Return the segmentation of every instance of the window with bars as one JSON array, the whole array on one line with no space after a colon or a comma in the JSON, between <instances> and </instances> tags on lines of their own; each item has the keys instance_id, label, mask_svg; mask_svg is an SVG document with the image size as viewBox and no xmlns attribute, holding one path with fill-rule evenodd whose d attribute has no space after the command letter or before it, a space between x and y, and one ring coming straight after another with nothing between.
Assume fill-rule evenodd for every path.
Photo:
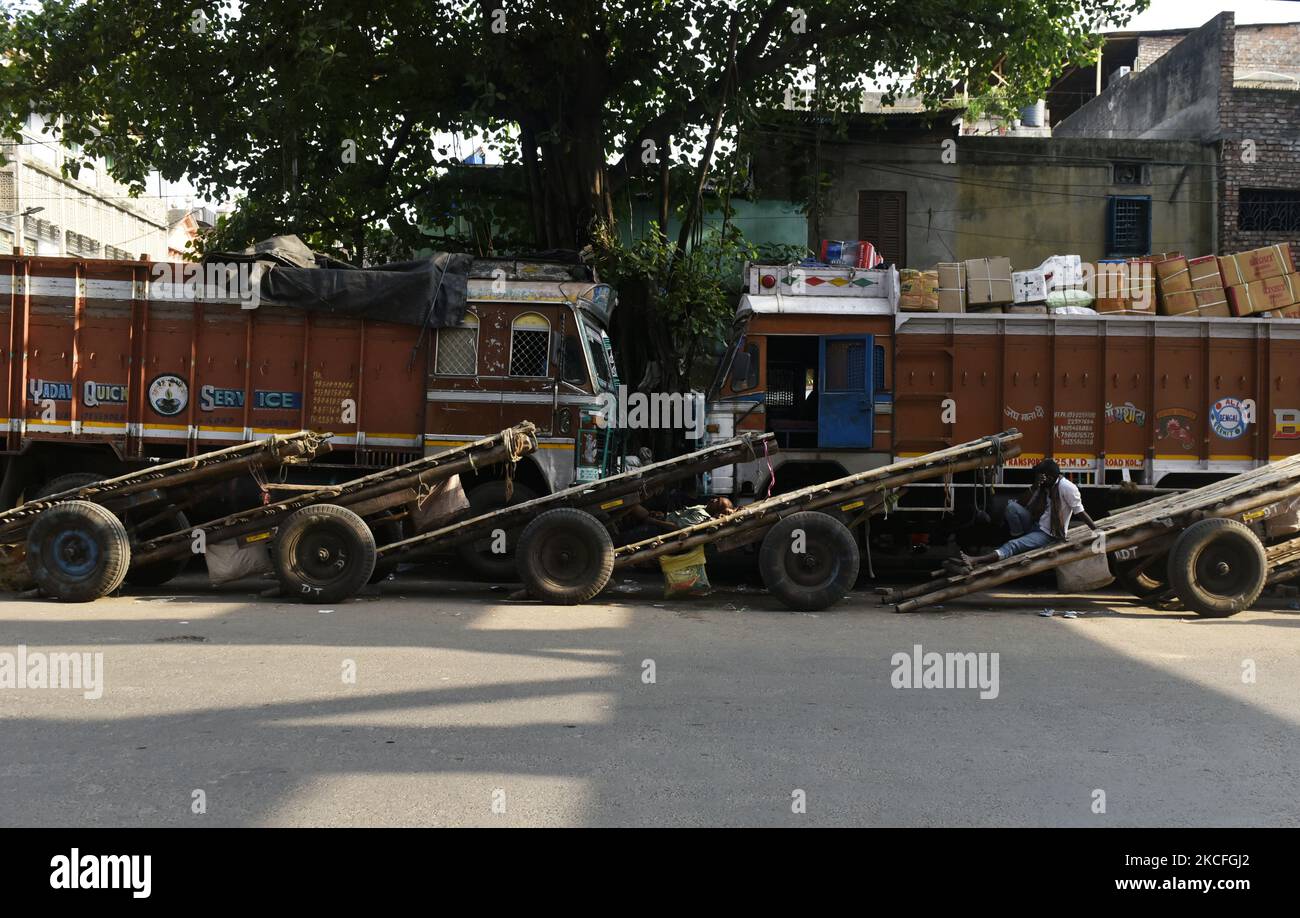
<instances>
[{"instance_id":1,"label":"window with bars","mask_svg":"<svg viewBox=\"0 0 1300 918\"><path fill-rule=\"evenodd\" d=\"M512 323L510 366L510 375L521 377L544 377L548 375L550 330L549 322L538 313L527 313L517 317Z\"/></svg>"},{"instance_id":2,"label":"window with bars","mask_svg":"<svg viewBox=\"0 0 1300 918\"><path fill-rule=\"evenodd\" d=\"M1106 248L1108 257L1140 256L1150 254L1151 234L1151 196L1109 196L1108 201L1106 237Z\"/></svg>"},{"instance_id":3,"label":"window with bars","mask_svg":"<svg viewBox=\"0 0 1300 918\"><path fill-rule=\"evenodd\" d=\"M1238 228L1242 230L1285 233L1300 232L1300 190L1276 189L1254 189L1242 188L1239 194Z\"/></svg>"},{"instance_id":4,"label":"window with bars","mask_svg":"<svg viewBox=\"0 0 1300 918\"><path fill-rule=\"evenodd\" d=\"M477 354L480 326L478 318L472 313L467 312L460 326L439 328L437 336L437 346L435 358L435 371L436 375L457 376L472 376L477 374L478 361Z\"/></svg>"}]
</instances>

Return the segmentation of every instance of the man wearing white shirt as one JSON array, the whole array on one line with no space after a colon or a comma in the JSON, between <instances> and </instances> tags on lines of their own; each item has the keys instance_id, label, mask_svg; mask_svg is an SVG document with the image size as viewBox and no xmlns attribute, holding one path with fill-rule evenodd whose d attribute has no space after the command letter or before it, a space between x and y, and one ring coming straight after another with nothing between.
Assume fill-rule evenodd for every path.
<instances>
[{"instance_id":1,"label":"man wearing white shirt","mask_svg":"<svg viewBox=\"0 0 1300 918\"><path fill-rule=\"evenodd\" d=\"M1034 467L1035 487L1025 506L1034 507L1041 501L1044 507L1035 529L1008 541L991 553L975 556L960 553L960 567L967 569L992 563L1063 540L1075 516L1090 528L1096 530L1097 526L1084 509L1079 489L1075 484L1062 477L1057 462L1045 458Z\"/></svg>"}]
</instances>

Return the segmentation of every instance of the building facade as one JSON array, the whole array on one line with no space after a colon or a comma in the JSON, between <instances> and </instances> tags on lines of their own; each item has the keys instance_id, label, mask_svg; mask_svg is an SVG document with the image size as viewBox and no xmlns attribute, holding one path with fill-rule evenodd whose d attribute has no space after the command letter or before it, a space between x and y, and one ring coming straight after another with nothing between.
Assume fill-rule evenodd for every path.
<instances>
[{"instance_id":1,"label":"building facade","mask_svg":"<svg viewBox=\"0 0 1300 918\"><path fill-rule=\"evenodd\" d=\"M1214 240L1209 252L1232 252L1284 241L1300 241L1300 22L1236 26L1233 14L1225 12L1175 42L1166 39L1135 60L1142 65L1112 82L1105 90L1055 126L1056 137L1175 140L1201 144L1214 156Z\"/></svg>"},{"instance_id":2,"label":"building facade","mask_svg":"<svg viewBox=\"0 0 1300 918\"><path fill-rule=\"evenodd\" d=\"M168 230L166 202L159 196L130 197L127 187L108 176L109 162L97 161L70 177L63 173L63 164L78 158L76 151L51 138L40 115L30 115L19 138L0 145L3 161L0 165L0 252L11 253L20 247L25 253L90 258L136 259L142 255L159 261L168 257Z\"/></svg>"}]
</instances>

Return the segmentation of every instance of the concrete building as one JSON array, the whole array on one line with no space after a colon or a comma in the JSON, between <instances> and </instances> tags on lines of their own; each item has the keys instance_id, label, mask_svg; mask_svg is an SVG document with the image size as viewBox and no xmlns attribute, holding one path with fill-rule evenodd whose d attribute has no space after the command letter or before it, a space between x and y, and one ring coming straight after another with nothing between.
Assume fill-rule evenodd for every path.
<instances>
[{"instance_id":1,"label":"concrete building","mask_svg":"<svg viewBox=\"0 0 1300 918\"><path fill-rule=\"evenodd\" d=\"M1201 145L1213 155L1215 163L1213 195L1216 211L1213 243L1206 251L1231 252L1283 241L1300 241L1300 23L1236 25L1233 14L1227 11L1187 34L1160 34L1158 42L1138 38L1133 70L1111 81L1098 98L1091 99L1055 126L1057 137L1179 141Z\"/></svg>"},{"instance_id":2,"label":"concrete building","mask_svg":"<svg viewBox=\"0 0 1300 918\"><path fill-rule=\"evenodd\" d=\"M131 198L126 187L107 175L108 163L101 161L71 177L63 175L62 167L76 152L52 139L44 130L46 122L37 114L30 115L18 140L0 144L4 162L0 166L0 252L9 253L20 247L29 254L65 255L74 257L135 259L143 254L160 261L168 256L168 229L166 204L159 196Z\"/></svg>"},{"instance_id":3,"label":"concrete building","mask_svg":"<svg viewBox=\"0 0 1300 918\"><path fill-rule=\"evenodd\" d=\"M966 135L954 109L941 112L863 116L852 119L846 132L813 137L791 125L765 132L754 167L761 196L796 201L806 196L816 174L822 175L822 191L808 215L808 244L815 247L820 239L869 239L887 260L904 267L927 268L941 262L988 256L1008 256L1016 267L1032 267L1052 254L1076 254L1089 261L1175 250L1199 253L1211 251L1214 228L1215 151L1195 141Z\"/></svg>"}]
</instances>

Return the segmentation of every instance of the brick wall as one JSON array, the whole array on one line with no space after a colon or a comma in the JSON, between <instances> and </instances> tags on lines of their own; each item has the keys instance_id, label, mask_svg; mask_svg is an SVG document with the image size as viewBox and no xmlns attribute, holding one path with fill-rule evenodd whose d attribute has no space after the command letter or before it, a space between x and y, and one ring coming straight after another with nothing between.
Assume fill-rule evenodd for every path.
<instances>
[{"instance_id":1,"label":"brick wall","mask_svg":"<svg viewBox=\"0 0 1300 918\"><path fill-rule=\"evenodd\" d=\"M1238 225L1241 188L1274 188L1300 191L1300 91L1234 87L1232 79L1234 72L1279 68L1270 64L1277 41L1291 41L1291 70L1300 67L1295 41L1300 39L1300 26L1282 26L1244 26L1224 29L1220 52L1221 79L1219 93L1221 150L1219 169L1219 253L1238 251L1285 241L1300 243L1300 232L1287 233L1241 230Z\"/></svg>"},{"instance_id":2,"label":"brick wall","mask_svg":"<svg viewBox=\"0 0 1300 918\"><path fill-rule=\"evenodd\" d=\"M1300 23L1282 24L1253 24L1236 26L1235 45L1236 72L1238 76L1255 71L1270 71L1300 77Z\"/></svg>"},{"instance_id":3,"label":"brick wall","mask_svg":"<svg viewBox=\"0 0 1300 918\"><path fill-rule=\"evenodd\" d=\"M1188 33L1179 33L1170 35L1143 35L1138 37L1138 48L1136 57L1133 67L1134 73L1143 70L1185 38Z\"/></svg>"}]
</instances>

